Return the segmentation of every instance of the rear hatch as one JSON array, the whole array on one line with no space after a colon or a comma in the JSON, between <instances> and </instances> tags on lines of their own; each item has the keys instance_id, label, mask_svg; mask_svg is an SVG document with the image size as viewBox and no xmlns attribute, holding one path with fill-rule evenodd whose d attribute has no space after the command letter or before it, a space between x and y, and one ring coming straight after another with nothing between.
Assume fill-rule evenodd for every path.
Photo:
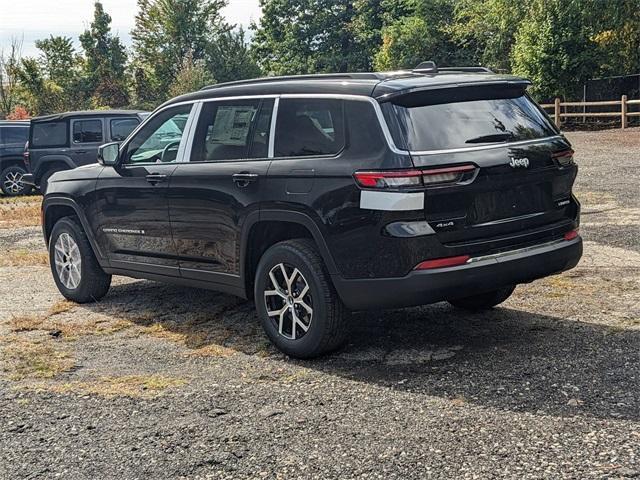
<instances>
[{"instance_id":1,"label":"rear hatch","mask_svg":"<svg viewBox=\"0 0 640 480\"><path fill-rule=\"evenodd\" d=\"M577 216L577 203L572 199L571 190L577 171L570 146L543 112L525 92L525 84L503 84L463 86L409 92L381 105L397 146L410 151L414 166L425 171L425 217L445 246L464 246L468 252L496 249L558 236L568 229Z\"/></svg>"}]
</instances>

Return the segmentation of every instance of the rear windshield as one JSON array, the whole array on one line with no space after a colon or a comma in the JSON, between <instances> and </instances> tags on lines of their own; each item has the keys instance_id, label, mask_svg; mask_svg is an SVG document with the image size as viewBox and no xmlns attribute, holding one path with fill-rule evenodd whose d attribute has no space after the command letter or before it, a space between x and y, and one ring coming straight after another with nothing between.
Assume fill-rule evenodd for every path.
<instances>
[{"instance_id":1,"label":"rear windshield","mask_svg":"<svg viewBox=\"0 0 640 480\"><path fill-rule=\"evenodd\" d=\"M67 122L63 121L56 122L33 123L30 144L31 147L54 147L65 146L67 143Z\"/></svg>"},{"instance_id":2,"label":"rear windshield","mask_svg":"<svg viewBox=\"0 0 640 480\"><path fill-rule=\"evenodd\" d=\"M489 88L435 90L402 96L393 102L383 104L383 110L396 144L412 151L440 150L534 139L556 135L557 131L537 105L520 89L499 89Z\"/></svg>"}]
</instances>

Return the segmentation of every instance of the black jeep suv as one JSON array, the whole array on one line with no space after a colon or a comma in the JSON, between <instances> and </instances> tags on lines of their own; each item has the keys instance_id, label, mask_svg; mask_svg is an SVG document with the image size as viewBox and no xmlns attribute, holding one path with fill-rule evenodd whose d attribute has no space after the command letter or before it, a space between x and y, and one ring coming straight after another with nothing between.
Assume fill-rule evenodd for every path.
<instances>
[{"instance_id":1,"label":"black jeep suv","mask_svg":"<svg viewBox=\"0 0 640 480\"><path fill-rule=\"evenodd\" d=\"M32 190L31 186L22 183L23 174L27 174L23 159L24 148L28 138L29 130L29 121L0 121L0 188L3 194L9 196L14 196L23 194L27 194Z\"/></svg>"},{"instance_id":2,"label":"black jeep suv","mask_svg":"<svg viewBox=\"0 0 640 480\"><path fill-rule=\"evenodd\" d=\"M108 292L112 274L170 282L217 290L254 300L265 333L283 352L296 357L312 357L337 347L346 338L347 311L418 305L446 300L457 307L475 310L493 307L507 299L517 285L575 267L583 250L578 232L579 205L571 191L577 171L570 145L526 92L527 80L476 70L429 69L411 71L269 78L219 85L177 98L162 105L121 144L102 145L97 164L53 175L43 203L43 231L48 242L54 279L63 296L78 302L97 300Z\"/></svg>"},{"instance_id":3,"label":"black jeep suv","mask_svg":"<svg viewBox=\"0 0 640 480\"><path fill-rule=\"evenodd\" d=\"M99 110L92 111L68 112L32 118L28 142L24 155L25 161L31 173L25 180L39 186L42 193L46 192L49 177L54 173L97 162L98 147L102 144L111 141L123 141L135 127L137 127L146 116L146 112L122 110Z\"/></svg>"}]
</instances>

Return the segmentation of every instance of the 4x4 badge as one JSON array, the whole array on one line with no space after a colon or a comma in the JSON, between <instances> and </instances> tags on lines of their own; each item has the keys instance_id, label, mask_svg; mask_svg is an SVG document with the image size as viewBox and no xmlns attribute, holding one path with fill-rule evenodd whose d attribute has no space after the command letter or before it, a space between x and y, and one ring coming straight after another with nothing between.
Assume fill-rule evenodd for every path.
<instances>
[{"instance_id":1,"label":"4x4 badge","mask_svg":"<svg viewBox=\"0 0 640 480\"><path fill-rule=\"evenodd\" d=\"M528 168L530 164L530 163L529 159L525 157L517 159L513 157L511 157L511 162L508 164L513 168Z\"/></svg>"}]
</instances>

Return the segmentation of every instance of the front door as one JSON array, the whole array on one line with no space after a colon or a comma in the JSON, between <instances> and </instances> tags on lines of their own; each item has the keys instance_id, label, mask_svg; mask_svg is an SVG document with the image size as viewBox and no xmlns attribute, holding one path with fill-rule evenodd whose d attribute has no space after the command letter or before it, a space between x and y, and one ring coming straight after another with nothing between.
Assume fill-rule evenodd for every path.
<instances>
[{"instance_id":1,"label":"front door","mask_svg":"<svg viewBox=\"0 0 640 480\"><path fill-rule=\"evenodd\" d=\"M171 223L182 276L188 278L232 285L239 280L239 249L242 227L248 215L257 210L266 184L266 176L269 166L269 137L274 100L268 98L207 102L203 103L193 141L193 146L189 161L179 164L172 177L169 196Z\"/></svg>"},{"instance_id":2,"label":"front door","mask_svg":"<svg viewBox=\"0 0 640 480\"><path fill-rule=\"evenodd\" d=\"M166 275L179 276L178 262L170 228L167 194L170 179L184 151L186 140L185 132L192 105L181 105L166 110L156 115L131 138L121 149L121 163L116 167L105 167L98 180L96 190L96 201L97 209L94 228L98 233L98 240L103 250L107 252L112 267Z\"/></svg>"}]
</instances>

